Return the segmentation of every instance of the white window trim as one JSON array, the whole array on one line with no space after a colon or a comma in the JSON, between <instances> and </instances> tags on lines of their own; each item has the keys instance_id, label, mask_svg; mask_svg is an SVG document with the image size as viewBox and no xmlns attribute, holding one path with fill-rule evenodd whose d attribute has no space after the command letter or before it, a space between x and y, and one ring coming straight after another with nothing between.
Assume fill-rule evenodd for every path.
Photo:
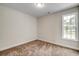
<instances>
[{"instance_id":1,"label":"white window trim","mask_svg":"<svg viewBox=\"0 0 79 59\"><path fill-rule=\"evenodd\" d=\"M79 26L78 16L78 12L70 12L72 13L63 14L61 17L61 39L66 40L79 41L78 36L78 31L79 33L78 29L79 30L78 24ZM62 22L63 24L63 16L67 15L71 15L69 14L76 14L76 23L77 27L76 32L75 36L76 34L76 39L75 40L71 39L64 39L63 36L63 30L62 32L63 28L62 29L63 25Z\"/></svg>"}]
</instances>

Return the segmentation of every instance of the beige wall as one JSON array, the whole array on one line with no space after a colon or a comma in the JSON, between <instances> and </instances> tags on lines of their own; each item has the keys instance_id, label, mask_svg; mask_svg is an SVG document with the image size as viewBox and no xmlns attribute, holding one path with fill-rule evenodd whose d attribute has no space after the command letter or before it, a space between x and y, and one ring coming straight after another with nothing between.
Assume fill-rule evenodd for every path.
<instances>
[{"instance_id":1,"label":"beige wall","mask_svg":"<svg viewBox=\"0 0 79 59\"><path fill-rule=\"evenodd\" d=\"M56 13L52 15L42 17L38 19L37 19L34 17L30 16L26 14L24 14L18 11L8 8L0 6L0 51L6 49L22 44L36 39L44 40L52 43L62 45L67 47L76 48L74 49L79 49L79 42L68 40L62 40L61 37L61 15L72 12L77 11L77 9L73 8L75 9L71 9L67 11L67 10L65 11Z\"/></svg>"},{"instance_id":2,"label":"beige wall","mask_svg":"<svg viewBox=\"0 0 79 59\"><path fill-rule=\"evenodd\" d=\"M36 18L33 17L26 14L24 14L20 12L9 8L3 7L0 6L0 50L2 50L16 46L20 44L27 43L25 42L31 41L37 39L37 22Z\"/></svg>"},{"instance_id":3,"label":"beige wall","mask_svg":"<svg viewBox=\"0 0 79 59\"><path fill-rule=\"evenodd\" d=\"M74 41L70 40L67 40L61 39L61 15L68 13L75 12L76 11L77 12L78 11L77 8L74 8L60 12L52 14L54 15L45 16L41 18L38 19L38 37L40 40L44 40L55 44L62 45L66 47L74 48L75 49L79 49L79 42Z\"/></svg>"}]
</instances>

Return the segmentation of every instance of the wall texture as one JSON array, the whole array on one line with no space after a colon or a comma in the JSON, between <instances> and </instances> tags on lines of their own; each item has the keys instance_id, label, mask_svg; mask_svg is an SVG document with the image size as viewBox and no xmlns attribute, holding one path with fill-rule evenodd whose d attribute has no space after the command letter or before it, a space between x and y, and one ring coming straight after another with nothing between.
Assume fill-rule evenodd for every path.
<instances>
[{"instance_id":1,"label":"wall texture","mask_svg":"<svg viewBox=\"0 0 79 59\"><path fill-rule=\"evenodd\" d=\"M67 40L61 39L61 23L62 15L65 14L74 12L78 12L78 9L76 8L72 8L72 9L61 11L63 12L54 13L53 15L45 16L41 18L38 19L38 38L42 40L43 40L56 44L61 45L67 47L74 48L75 49L79 49L79 42L70 40Z\"/></svg>"},{"instance_id":2,"label":"wall texture","mask_svg":"<svg viewBox=\"0 0 79 59\"><path fill-rule=\"evenodd\" d=\"M37 39L36 35L37 37L37 22L36 18L33 17L26 14L24 14L18 11L8 8L0 6L0 50L2 50L16 46L20 44L22 44L29 41Z\"/></svg>"}]
</instances>

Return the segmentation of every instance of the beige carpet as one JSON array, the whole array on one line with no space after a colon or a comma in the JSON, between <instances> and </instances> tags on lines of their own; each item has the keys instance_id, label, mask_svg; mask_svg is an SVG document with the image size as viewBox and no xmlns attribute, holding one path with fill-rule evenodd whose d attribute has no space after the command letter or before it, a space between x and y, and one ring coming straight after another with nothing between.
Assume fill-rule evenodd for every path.
<instances>
[{"instance_id":1,"label":"beige carpet","mask_svg":"<svg viewBox=\"0 0 79 59\"><path fill-rule=\"evenodd\" d=\"M37 40L30 42L16 47L9 49L6 50L1 52L0 53L1 56L79 56L79 52L71 49L66 48L56 45L48 43L43 41Z\"/></svg>"}]
</instances>

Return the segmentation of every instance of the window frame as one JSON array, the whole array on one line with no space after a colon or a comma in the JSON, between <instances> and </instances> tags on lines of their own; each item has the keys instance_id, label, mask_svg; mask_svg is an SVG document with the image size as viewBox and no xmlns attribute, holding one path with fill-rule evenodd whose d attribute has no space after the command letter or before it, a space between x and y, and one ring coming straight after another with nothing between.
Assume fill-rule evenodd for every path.
<instances>
[{"instance_id":1,"label":"window frame","mask_svg":"<svg viewBox=\"0 0 79 59\"><path fill-rule=\"evenodd\" d=\"M61 17L61 38L64 40L70 40L75 41L79 41L78 36L78 31L79 33L78 29L79 31L78 27L79 23L78 18L78 12L70 12L72 13L63 14ZM63 19L64 21L63 17L69 15L71 15L74 14L76 15L76 32L75 30L76 39L75 40L73 39L69 39L63 38Z\"/></svg>"}]
</instances>

